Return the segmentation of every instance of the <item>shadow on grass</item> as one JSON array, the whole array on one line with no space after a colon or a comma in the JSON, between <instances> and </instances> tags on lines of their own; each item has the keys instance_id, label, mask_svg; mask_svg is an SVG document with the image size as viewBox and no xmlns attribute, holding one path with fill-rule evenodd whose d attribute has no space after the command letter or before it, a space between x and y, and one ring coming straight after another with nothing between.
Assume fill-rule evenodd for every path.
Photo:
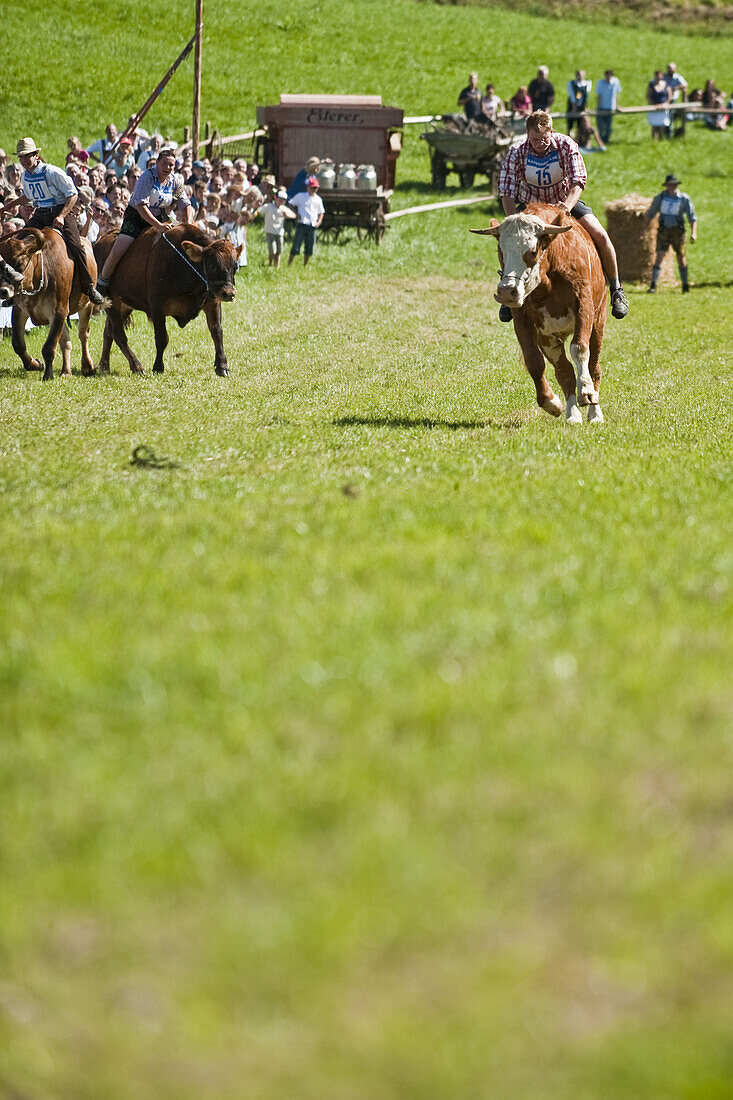
<instances>
[{"instance_id":1,"label":"shadow on grass","mask_svg":"<svg viewBox=\"0 0 733 1100\"><path fill-rule=\"evenodd\" d=\"M343 427L363 426L374 427L386 427L400 429L425 428L432 429L443 428L455 431L464 430L480 429L495 425L490 422L476 420L472 421L452 421L439 419L398 417L365 417L353 415L336 419L332 422L334 426Z\"/></svg>"},{"instance_id":2,"label":"shadow on grass","mask_svg":"<svg viewBox=\"0 0 733 1100\"><path fill-rule=\"evenodd\" d=\"M423 194L428 194L433 195L438 193L432 184L423 180L408 180L402 179L394 187L395 194L406 192L413 192Z\"/></svg>"}]
</instances>

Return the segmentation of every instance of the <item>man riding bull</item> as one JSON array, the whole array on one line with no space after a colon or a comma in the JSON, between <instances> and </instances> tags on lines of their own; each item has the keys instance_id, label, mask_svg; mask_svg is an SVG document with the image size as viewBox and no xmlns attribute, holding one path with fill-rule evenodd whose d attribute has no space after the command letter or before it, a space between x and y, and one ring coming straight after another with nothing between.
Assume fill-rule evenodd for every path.
<instances>
[{"instance_id":1,"label":"man riding bull","mask_svg":"<svg viewBox=\"0 0 733 1100\"><path fill-rule=\"evenodd\" d=\"M588 206L580 198L587 180L585 165L578 146L572 138L554 132L550 113L538 109L528 117L526 122L527 140L511 149L501 167L498 190L505 214L511 215L521 211L527 202L542 202L556 205L565 210L584 227L596 246L610 288L612 313L615 318L624 318L628 312L628 303L619 279L616 253L607 232ZM510 306L502 305L499 313L500 321L512 321Z\"/></svg>"},{"instance_id":2,"label":"man riding bull","mask_svg":"<svg viewBox=\"0 0 733 1100\"><path fill-rule=\"evenodd\" d=\"M190 224L193 220L193 212L190 201L186 193L183 177L175 173L176 151L172 146L163 146L153 167L145 170L138 180L128 206L117 238L104 264L98 280L97 289L103 295L107 294L111 278L119 262L133 242L146 228L151 227L163 234L170 226L167 213L175 206L183 221Z\"/></svg>"},{"instance_id":3,"label":"man riding bull","mask_svg":"<svg viewBox=\"0 0 733 1100\"><path fill-rule=\"evenodd\" d=\"M34 214L26 226L41 229L51 227L61 231L83 292L94 305L101 305L104 299L96 290L86 262L86 257L80 237L78 221L71 212L78 199L77 188L69 176L60 168L42 161L40 151L31 137L20 139L17 145L17 154L23 170L21 184L24 193L34 207Z\"/></svg>"}]
</instances>

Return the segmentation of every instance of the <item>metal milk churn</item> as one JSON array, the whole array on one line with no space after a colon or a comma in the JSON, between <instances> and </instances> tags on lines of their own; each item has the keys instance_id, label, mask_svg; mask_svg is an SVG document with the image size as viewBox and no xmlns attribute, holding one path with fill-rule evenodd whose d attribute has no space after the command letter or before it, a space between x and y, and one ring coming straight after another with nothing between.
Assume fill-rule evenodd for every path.
<instances>
[{"instance_id":1,"label":"metal milk churn","mask_svg":"<svg viewBox=\"0 0 733 1100\"><path fill-rule=\"evenodd\" d=\"M357 177L356 188L362 190L377 190L377 174L374 165L368 164L363 164L358 167L357 172Z\"/></svg>"},{"instance_id":2,"label":"metal milk churn","mask_svg":"<svg viewBox=\"0 0 733 1100\"><path fill-rule=\"evenodd\" d=\"M353 164L341 164L338 169L337 188L346 190L347 189L352 190L356 188L356 172Z\"/></svg>"},{"instance_id":3,"label":"metal milk churn","mask_svg":"<svg viewBox=\"0 0 733 1100\"><path fill-rule=\"evenodd\" d=\"M336 182L336 173L334 163L329 159L324 159L321 163L320 169L317 173L317 177L322 190L335 188Z\"/></svg>"}]
</instances>

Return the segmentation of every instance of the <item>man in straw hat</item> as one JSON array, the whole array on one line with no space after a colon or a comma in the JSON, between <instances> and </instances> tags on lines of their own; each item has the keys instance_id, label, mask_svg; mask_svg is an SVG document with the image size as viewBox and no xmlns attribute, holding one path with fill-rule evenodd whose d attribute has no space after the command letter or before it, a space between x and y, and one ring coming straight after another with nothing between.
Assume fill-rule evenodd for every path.
<instances>
[{"instance_id":1,"label":"man in straw hat","mask_svg":"<svg viewBox=\"0 0 733 1100\"><path fill-rule=\"evenodd\" d=\"M63 236L74 265L83 292L94 305L101 305L104 299L95 288L91 275L87 267L87 259L80 237L78 221L71 212L78 199L77 189L71 178L60 168L42 161L40 151L31 137L19 139L17 146L17 155L23 170L21 184L23 191L34 207L33 216L27 224L32 228L54 228L63 232Z\"/></svg>"},{"instance_id":2,"label":"man in straw hat","mask_svg":"<svg viewBox=\"0 0 733 1100\"><path fill-rule=\"evenodd\" d=\"M287 195L288 203L296 194L305 193L307 179L316 175L320 167L320 158L316 156L312 156L307 159L304 167L298 172L290 185L287 189Z\"/></svg>"},{"instance_id":3,"label":"man in straw hat","mask_svg":"<svg viewBox=\"0 0 733 1100\"><path fill-rule=\"evenodd\" d=\"M667 174L664 183L664 191L658 194L645 214L645 219L648 223L658 214L657 250L652 271L652 280L648 292L655 294L663 260L670 246L674 249L677 258L683 293L689 292L689 282L687 261L685 247L685 216L690 221L690 236L691 244L697 240L697 223L695 211L689 196L679 190L679 180L672 174Z\"/></svg>"}]
</instances>

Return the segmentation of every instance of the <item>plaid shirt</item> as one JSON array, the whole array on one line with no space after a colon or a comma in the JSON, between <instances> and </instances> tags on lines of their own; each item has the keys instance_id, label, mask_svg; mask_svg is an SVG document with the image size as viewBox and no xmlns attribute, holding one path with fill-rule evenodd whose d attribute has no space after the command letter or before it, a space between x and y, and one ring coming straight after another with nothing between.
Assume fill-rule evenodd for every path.
<instances>
[{"instance_id":1,"label":"plaid shirt","mask_svg":"<svg viewBox=\"0 0 733 1100\"><path fill-rule=\"evenodd\" d=\"M545 158L538 158L528 139L511 149L502 164L498 186L499 196L509 196L520 202L541 202L556 204L564 200L574 186L586 187L587 175L583 159L578 146L573 139L563 134L553 133L551 148ZM527 164L528 158L541 164L545 159L549 163L555 150L558 154L561 177L556 182L540 183L540 178L548 178L530 166L529 174L536 177L538 182L529 182Z\"/></svg>"}]
</instances>

